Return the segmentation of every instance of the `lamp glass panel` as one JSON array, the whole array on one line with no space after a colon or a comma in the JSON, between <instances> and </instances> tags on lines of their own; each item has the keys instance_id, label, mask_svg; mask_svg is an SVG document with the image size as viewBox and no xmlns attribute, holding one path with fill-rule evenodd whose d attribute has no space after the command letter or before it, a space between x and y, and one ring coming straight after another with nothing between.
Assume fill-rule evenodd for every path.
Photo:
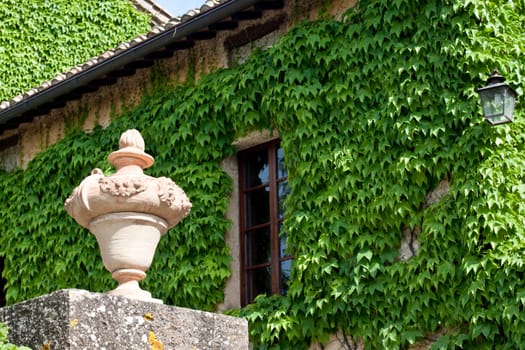
<instances>
[{"instance_id":1,"label":"lamp glass panel","mask_svg":"<svg viewBox=\"0 0 525 350\"><path fill-rule=\"evenodd\" d=\"M514 109L515 103L515 94L511 89L507 87L505 90L504 115L505 113L506 118L511 121L513 120Z\"/></svg>"},{"instance_id":2,"label":"lamp glass panel","mask_svg":"<svg viewBox=\"0 0 525 350\"><path fill-rule=\"evenodd\" d=\"M480 92L480 96L482 103L484 116L489 119L494 117L503 115L504 109L504 94L501 89L497 88L498 89L490 89Z\"/></svg>"}]
</instances>

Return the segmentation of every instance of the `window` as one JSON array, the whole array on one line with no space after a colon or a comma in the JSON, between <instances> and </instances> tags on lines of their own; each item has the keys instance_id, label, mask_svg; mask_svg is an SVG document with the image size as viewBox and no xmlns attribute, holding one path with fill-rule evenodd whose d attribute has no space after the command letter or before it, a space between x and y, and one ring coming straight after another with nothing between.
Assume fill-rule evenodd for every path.
<instances>
[{"instance_id":1,"label":"window","mask_svg":"<svg viewBox=\"0 0 525 350\"><path fill-rule=\"evenodd\" d=\"M239 166L240 205L241 263L241 304L245 305L253 301L258 294L269 294L286 293L287 283L290 276L291 258L286 252L286 238L283 234L279 234L284 218L284 200L289 192L286 169L284 167L284 156L278 139L243 151L238 154Z\"/></svg>"}]
</instances>

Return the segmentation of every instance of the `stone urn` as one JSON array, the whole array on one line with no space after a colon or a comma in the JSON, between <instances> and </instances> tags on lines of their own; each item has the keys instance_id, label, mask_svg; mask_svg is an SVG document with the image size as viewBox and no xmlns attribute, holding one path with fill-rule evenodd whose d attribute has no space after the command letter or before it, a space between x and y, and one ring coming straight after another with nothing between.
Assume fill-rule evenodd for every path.
<instances>
[{"instance_id":1,"label":"stone urn","mask_svg":"<svg viewBox=\"0 0 525 350\"><path fill-rule=\"evenodd\" d=\"M119 150L109 154L108 161L117 169L114 174L105 177L100 169L94 169L88 177L84 179L65 202L66 210L79 224L92 232L95 236L99 245L104 265L118 283L118 287L107 293L146 301L163 302L152 298L151 293L140 288L139 281L146 277L146 272L150 266L158 243L161 237L188 214L191 208L191 204L183 190L170 179L165 177L155 178L144 174L143 170L153 165L154 161L153 157L144 152L145 147L143 138L137 130L132 129L123 133L120 139Z\"/></svg>"}]
</instances>

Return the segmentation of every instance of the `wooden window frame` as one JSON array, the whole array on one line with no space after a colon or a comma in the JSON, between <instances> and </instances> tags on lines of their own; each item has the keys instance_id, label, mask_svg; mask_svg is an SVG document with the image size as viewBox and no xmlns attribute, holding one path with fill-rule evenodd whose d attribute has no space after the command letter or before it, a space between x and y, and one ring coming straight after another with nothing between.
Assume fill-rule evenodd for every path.
<instances>
[{"instance_id":1,"label":"wooden window frame","mask_svg":"<svg viewBox=\"0 0 525 350\"><path fill-rule=\"evenodd\" d=\"M280 147L280 140L276 139L238 152L239 178L240 228L240 242L241 252L240 256L241 270L241 305L245 305L252 302L256 295L248 296L248 271L270 266L271 272L271 294L278 294L282 292L281 273L281 262L293 259L289 256L281 256L281 238L279 234L279 228L285 218L279 216L279 197L278 192L280 184L288 180L288 175L277 179L277 151ZM244 197L249 192L266 187L269 186L269 222L251 226L247 226L247 202ZM269 227L270 235L270 261L253 265L248 265L248 250L245 233L267 227ZM248 159L250 153L263 151L261 150L266 150L268 155L268 162L269 182L266 184L262 184L250 187L246 187L246 159Z\"/></svg>"}]
</instances>

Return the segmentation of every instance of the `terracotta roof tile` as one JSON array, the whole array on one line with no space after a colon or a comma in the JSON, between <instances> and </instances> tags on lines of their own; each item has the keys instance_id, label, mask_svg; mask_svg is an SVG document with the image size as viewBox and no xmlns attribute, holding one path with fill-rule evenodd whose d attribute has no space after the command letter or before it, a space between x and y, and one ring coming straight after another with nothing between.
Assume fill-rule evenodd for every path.
<instances>
[{"instance_id":1,"label":"terracotta roof tile","mask_svg":"<svg viewBox=\"0 0 525 350\"><path fill-rule=\"evenodd\" d=\"M156 3L152 0L132 0L133 5L139 10L145 12L149 13L151 16L151 25L160 25L165 23L171 19L173 14L171 14Z\"/></svg>"}]
</instances>

